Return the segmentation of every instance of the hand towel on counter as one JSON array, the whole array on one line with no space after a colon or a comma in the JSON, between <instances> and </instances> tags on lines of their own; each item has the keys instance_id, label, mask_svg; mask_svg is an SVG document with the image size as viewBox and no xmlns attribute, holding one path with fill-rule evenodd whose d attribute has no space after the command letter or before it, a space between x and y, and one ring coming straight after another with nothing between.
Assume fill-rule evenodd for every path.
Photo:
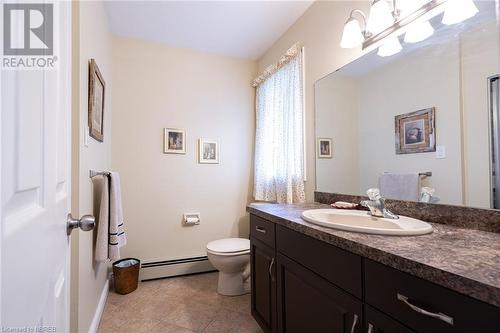
<instances>
[{"instance_id":1,"label":"hand towel on counter","mask_svg":"<svg viewBox=\"0 0 500 333\"><path fill-rule=\"evenodd\" d=\"M385 173L379 176L379 185L381 196L385 198L409 201L419 201L420 191L420 177L418 173Z\"/></svg>"},{"instance_id":2,"label":"hand towel on counter","mask_svg":"<svg viewBox=\"0 0 500 333\"><path fill-rule=\"evenodd\" d=\"M101 195L101 202L97 234L96 249L96 261L104 261L109 260L114 261L120 259L120 248L126 244L126 238L124 230L121 196L120 179L118 173L112 171L109 176L103 176L103 185Z\"/></svg>"}]
</instances>

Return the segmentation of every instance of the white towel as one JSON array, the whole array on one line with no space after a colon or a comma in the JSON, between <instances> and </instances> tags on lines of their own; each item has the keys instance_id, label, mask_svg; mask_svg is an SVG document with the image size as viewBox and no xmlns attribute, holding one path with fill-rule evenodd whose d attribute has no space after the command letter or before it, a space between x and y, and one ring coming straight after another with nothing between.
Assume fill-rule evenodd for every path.
<instances>
[{"instance_id":1,"label":"white towel","mask_svg":"<svg viewBox=\"0 0 500 333\"><path fill-rule=\"evenodd\" d=\"M109 260L114 261L120 259L120 248L126 244L126 238L124 230L120 183L119 175L115 172L111 172L110 176L104 176L101 197L101 202L97 235L96 248L95 256L97 261L104 261Z\"/></svg>"},{"instance_id":2,"label":"white towel","mask_svg":"<svg viewBox=\"0 0 500 333\"><path fill-rule=\"evenodd\" d=\"M420 189L420 177L418 173L403 173L399 174L393 173L385 173L379 176L379 185L381 196L385 198L409 201L419 201Z\"/></svg>"}]
</instances>

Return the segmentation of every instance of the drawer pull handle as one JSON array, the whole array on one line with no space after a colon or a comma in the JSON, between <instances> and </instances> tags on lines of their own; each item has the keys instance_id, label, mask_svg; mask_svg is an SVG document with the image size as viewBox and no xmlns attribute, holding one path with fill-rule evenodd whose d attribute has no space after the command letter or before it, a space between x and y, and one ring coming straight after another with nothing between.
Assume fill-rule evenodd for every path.
<instances>
[{"instance_id":1,"label":"drawer pull handle","mask_svg":"<svg viewBox=\"0 0 500 333\"><path fill-rule=\"evenodd\" d=\"M269 274L272 282L273 280L273 283L275 279L274 278L274 274L273 276L272 270L275 260L275 258L272 258L271 262L269 266Z\"/></svg>"},{"instance_id":2,"label":"drawer pull handle","mask_svg":"<svg viewBox=\"0 0 500 333\"><path fill-rule=\"evenodd\" d=\"M257 231L264 234L267 232L266 229L262 228L263 227L256 226L256 231Z\"/></svg>"},{"instance_id":3,"label":"drawer pull handle","mask_svg":"<svg viewBox=\"0 0 500 333\"><path fill-rule=\"evenodd\" d=\"M442 313L436 313L427 311L417 306L410 303L408 297L405 296L398 293L396 298L404 303L413 310L421 314L441 320L451 325L455 324L454 323L454 319L451 317Z\"/></svg>"},{"instance_id":4,"label":"drawer pull handle","mask_svg":"<svg viewBox=\"0 0 500 333\"><path fill-rule=\"evenodd\" d=\"M350 333L354 333L355 331L355 329L357 325L358 319L358 315L356 314L354 314L353 319L353 323L351 328Z\"/></svg>"}]
</instances>

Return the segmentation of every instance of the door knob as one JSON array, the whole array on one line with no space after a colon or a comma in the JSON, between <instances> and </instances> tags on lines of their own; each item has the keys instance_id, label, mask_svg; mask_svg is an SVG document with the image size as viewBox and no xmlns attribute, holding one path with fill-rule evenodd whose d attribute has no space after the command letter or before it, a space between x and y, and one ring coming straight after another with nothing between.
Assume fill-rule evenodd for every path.
<instances>
[{"instance_id":1,"label":"door knob","mask_svg":"<svg viewBox=\"0 0 500 333\"><path fill-rule=\"evenodd\" d=\"M79 219L74 219L71 214L70 212L67 217L67 234L70 235L73 229L78 228L79 228L83 231L89 231L94 229L95 225L95 217L91 215L85 215L83 216Z\"/></svg>"}]
</instances>

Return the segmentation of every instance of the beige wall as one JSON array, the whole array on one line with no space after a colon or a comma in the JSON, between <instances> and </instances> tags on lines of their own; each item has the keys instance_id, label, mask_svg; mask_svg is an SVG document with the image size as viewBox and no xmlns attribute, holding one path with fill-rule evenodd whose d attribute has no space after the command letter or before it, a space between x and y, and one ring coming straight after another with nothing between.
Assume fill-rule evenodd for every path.
<instances>
[{"instance_id":1,"label":"beige wall","mask_svg":"<svg viewBox=\"0 0 500 333\"><path fill-rule=\"evenodd\" d=\"M359 143L358 114L358 84L356 80L351 78L334 76L333 75L316 82L315 87L316 137L331 138L333 143L332 158L316 160L316 179L320 180L317 184L317 191L358 194L360 186L358 148Z\"/></svg>"},{"instance_id":2,"label":"beige wall","mask_svg":"<svg viewBox=\"0 0 500 333\"><path fill-rule=\"evenodd\" d=\"M98 207L95 200L98 196L99 188L93 186L89 176L89 169L100 170L109 170L111 166L111 126L112 104L111 38L109 31L106 14L102 2L93 1L91 2L74 2L73 17L73 67L73 149L73 164L79 166L73 170L74 183L72 209L73 216L80 216L86 214L93 214L98 217ZM72 263L71 328L72 332L88 332L94 318L96 309L108 276L108 265L94 262L94 247L96 229L92 232L73 231L72 237ZM87 130L88 94L88 63L91 58L95 59L106 82L106 92L104 118L104 142L100 143L90 138L88 147L84 146L84 134Z\"/></svg>"},{"instance_id":3,"label":"beige wall","mask_svg":"<svg viewBox=\"0 0 500 333\"><path fill-rule=\"evenodd\" d=\"M305 96L306 118L306 148L307 152L306 163L307 170L306 197L307 201L313 201L315 186L315 136L314 113L314 83L319 79L330 73L359 56L361 52L361 48L351 49L340 49L340 41L345 20L352 9L358 8L367 11L369 1L316 1L259 60L259 70L263 70L268 65L278 60L281 55L292 45L296 42L301 42L305 47Z\"/></svg>"},{"instance_id":4,"label":"beige wall","mask_svg":"<svg viewBox=\"0 0 500 333\"><path fill-rule=\"evenodd\" d=\"M122 252L123 256L133 256L145 261L154 261L205 255L205 246L209 241L220 238L240 236L248 237L248 223L245 208L251 196L254 126L254 89L249 85L256 72L256 62L213 55L122 37L113 37L113 169L120 172L122 185L124 217L128 243ZM164 127L185 129L187 133L187 155L163 154L162 133ZM197 138L211 138L220 140L221 163L217 165L198 164L197 159ZM201 212L201 225L186 227L182 225L182 215L186 212Z\"/></svg>"}]
</instances>

